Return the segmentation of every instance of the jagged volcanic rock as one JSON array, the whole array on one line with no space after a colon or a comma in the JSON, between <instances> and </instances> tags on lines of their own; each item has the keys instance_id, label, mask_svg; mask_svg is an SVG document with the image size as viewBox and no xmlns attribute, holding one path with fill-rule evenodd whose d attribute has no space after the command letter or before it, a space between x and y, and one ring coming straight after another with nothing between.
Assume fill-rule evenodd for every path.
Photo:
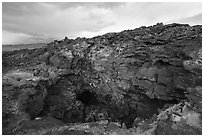
<instances>
[{"instance_id":1,"label":"jagged volcanic rock","mask_svg":"<svg viewBox=\"0 0 204 137\"><path fill-rule=\"evenodd\" d=\"M99 130L101 125L96 122L104 120L109 122L102 125L104 131L112 123L119 123L120 126L107 131L105 134L201 134L202 92L202 26L190 26L186 24L174 24L164 25L159 23L153 26L147 27L142 27L132 30L126 30L119 33L108 33L104 35L91 38L82 38L70 39L66 38L60 41L55 41L42 48L29 50L25 49L11 52L3 53L2 61L3 83L2 91L3 103L3 134L86 134L85 130L89 130L89 134L102 134L98 131L93 131L94 129ZM97 128L79 128L71 128L74 123L88 124L95 123ZM37 126L41 126L43 122L37 122L39 117L43 121L50 120L57 124L50 125L46 129L46 124L41 128L34 129ZM174 108L180 107L179 117L174 116ZM27 129L26 124L34 125Z\"/></svg>"}]
</instances>

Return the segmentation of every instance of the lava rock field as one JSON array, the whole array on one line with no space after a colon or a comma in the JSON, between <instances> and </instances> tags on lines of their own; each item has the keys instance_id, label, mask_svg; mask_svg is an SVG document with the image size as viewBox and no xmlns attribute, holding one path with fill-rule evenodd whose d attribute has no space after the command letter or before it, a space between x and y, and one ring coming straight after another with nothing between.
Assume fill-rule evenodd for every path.
<instances>
[{"instance_id":1,"label":"lava rock field","mask_svg":"<svg viewBox=\"0 0 204 137\"><path fill-rule=\"evenodd\" d=\"M176 24L176 23L165 25L159 23L155 25L147 27L144 26L133 30L127 30L117 33L108 33L104 35L91 38L82 38L70 39L66 37L62 40L56 40L41 48L31 49L23 49L2 53L2 133L6 135L40 134L77 135L98 134L113 135L117 134L122 135L137 134L160 135L180 135L189 134L198 135L202 134L202 25L190 26L187 24Z\"/></svg>"}]
</instances>

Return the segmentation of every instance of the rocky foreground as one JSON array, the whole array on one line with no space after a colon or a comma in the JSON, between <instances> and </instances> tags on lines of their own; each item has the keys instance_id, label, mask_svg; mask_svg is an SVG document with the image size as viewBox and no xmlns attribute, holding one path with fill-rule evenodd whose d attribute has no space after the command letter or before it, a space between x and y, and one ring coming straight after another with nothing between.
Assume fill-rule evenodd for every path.
<instances>
[{"instance_id":1,"label":"rocky foreground","mask_svg":"<svg viewBox=\"0 0 204 137\"><path fill-rule=\"evenodd\" d=\"M149 27L142 27L132 30L126 30L119 33L109 33L104 35L91 38L78 38L74 40L66 38L60 41L55 41L42 48L36 49L24 49L11 52L3 53L2 61L2 70L3 74L2 83L2 110L3 134L59 134L63 135L70 134L155 134L163 135L172 134L202 134L202 45L202 26L190 26L186 24L171 24L167 25L157 24Z\"/></svg>"}]
</instances>

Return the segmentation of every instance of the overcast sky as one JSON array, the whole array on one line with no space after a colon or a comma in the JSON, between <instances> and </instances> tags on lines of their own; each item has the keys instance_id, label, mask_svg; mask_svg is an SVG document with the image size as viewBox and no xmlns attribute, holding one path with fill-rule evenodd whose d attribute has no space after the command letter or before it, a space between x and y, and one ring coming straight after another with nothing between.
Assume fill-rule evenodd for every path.
<instances>
[{"instance_id":1,"label":"overcast sky","mask_svg":"<svg viewBox=\"0 0 204 137\"><path fill-rule=\"evenodd\" d=\"M56 39L62 40L66 36L70 38L83 37L92 37L98 35L104 34L110 32L118 32L127 29L133 29L142 26L146 26L153 25L159 22L163 22L165 24L176 22L181 23L187 23L193 25L202 24L202 4L197 2L198 3L175 3L141 3L137 2L133 3L87 3L89 2L83 3L26 3L5 3L5 1L2 5L2 43L5 44L33 43L44 42L50 42Z\"/></svg>"}]
</instances>

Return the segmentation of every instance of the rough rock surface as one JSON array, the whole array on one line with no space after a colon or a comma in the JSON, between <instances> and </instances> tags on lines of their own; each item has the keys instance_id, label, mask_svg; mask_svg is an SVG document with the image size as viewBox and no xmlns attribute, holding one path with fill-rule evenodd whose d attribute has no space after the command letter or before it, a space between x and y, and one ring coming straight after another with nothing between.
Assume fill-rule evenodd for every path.
<instances>
[{"instance_id":1,"label":"rough rock surface","mask_svg":"<svg viewBox=\"0 0 204 137\"><path fill-rule=\"evenodd\" d=\"M68 39L67 36L64 40L52 42L45 47L37 49L24 49L17 51L3 53L2 60L2 70L3 74L2 83L3 113L2 111L3 125L3 134L202 134L201 120L202 104L202 26L190 26L186 24L173 24L165 25L159 23L153 26L142 27L132 30L126 30L119 33L108 33L104 35L91 38L84 38Z\"/></svg>"}]
</instances>

